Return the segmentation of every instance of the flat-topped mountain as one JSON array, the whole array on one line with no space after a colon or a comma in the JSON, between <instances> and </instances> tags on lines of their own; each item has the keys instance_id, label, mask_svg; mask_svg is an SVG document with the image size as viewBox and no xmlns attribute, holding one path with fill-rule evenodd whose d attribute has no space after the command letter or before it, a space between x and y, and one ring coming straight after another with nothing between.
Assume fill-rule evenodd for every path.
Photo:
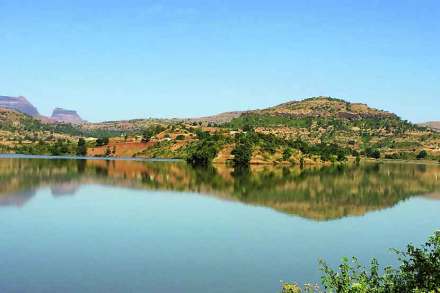
<instances>
[{"instance_id":1,"label":"flat-topped mountain","mask_svg":"<svg viewBox=\"0 0 440 293\"><path fill-rule=\"evenodd\" d=\"M51 119L57 122L65 123L78 124L85 122L79 115L76 111L73 110L69 110L61 108L55 108L52 114Z\"/></svg>"},{"instance_id":2,"label":"flat-topped mountain","mask_svg":"<svg viewBox=\"0 0 440 293\"><path fill-rule=\"evenodd\" d=\"M40 115L36 107L34 107L25 97L19 96L21 97L0 96L0 108L9 109L15 110L33 117L36 117L41 116Z\"/></svg>"}]
</instances>

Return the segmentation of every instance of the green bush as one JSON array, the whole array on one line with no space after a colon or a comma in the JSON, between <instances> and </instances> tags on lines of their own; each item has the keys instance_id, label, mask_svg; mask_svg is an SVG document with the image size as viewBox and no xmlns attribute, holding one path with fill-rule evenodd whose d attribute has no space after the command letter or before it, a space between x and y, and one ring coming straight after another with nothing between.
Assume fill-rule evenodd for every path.
<instances>
[{"instance_id":1,"label":"green bush","mask_svg":"<svg viewBox=\"0 0 440 293\"><path fill-rule=\"evenodd\" d=\"M348 258L344 258L337 270L333 270L323 261L320 262L323 275L321 279L322 284L326 292L345 293L367 293L371 292L380 293L397 293L406 292L417 293L426 292L431 293L440 292L440 230L430 237L426 243L419 248L412 245L408 245L405 251L394 250L398 257L400 264L398 268L387 267L381 270L376 259L371 260L369 268L364 267L355 257L350 263ZM321 292L315 287L312 291L308 285L303 290L299 287L295 285L283 284L283 293L292 292Z\"/></svg>"},{"instance_id":2,"label":"green bush","mask_svg":"<svg viewBox=\"0 0 440 293\"><path fill-rule=\"evenodd\" d=\"M100 147L103 146L108 145L109 141L109 138L107 137L103 137L105 138L98 138L96 141L96 147Z\"/></svg>"},{"instance_id":3,"label":"green bush","mask_svg":"<svg viewBox=\"0 0 440 293\"><path fill-rule=\"evenodd\" d=\"M232 151L231 153L234 157L233 161L235 166L249 166L252 155L252 145L249 143L243 142L239 142Z\"/></svg>"},{"instance_id":4,"label":"green bush","mask_svg":"<svg viewBox=\"0 0 440 293\"><path fill-rule=\"evenodd\" d=\"M428 154L426 150L421 150L423 151L420 151L416 158L419 160L424 159L426 159L428 156Z\"/></svg>"},{"instance_id":5,"label":"green bush","mask_svg":"<svg viewBox=\"0 0 440 293\"><path fill-rule=\"evenodd\" d=\"M83 138L79 138L77 145L77 149L76 154L78 156L86 156L87 154L87 147L86 142Z\"/></svg>"},{"instance_id":6,"label":"green bush","mask_svg":"<svg viewBox=\"0 0 440 293\"><path fill-rule=\"evenodd\" d=\"M216 134L211 135L207 132L197 131L198 141L190 145L187 151L187 162L193 165L197 165L204 166L209 165L212 161L217 155L221 147L224 143L225 139L222 135Z\"/></svg>"},{"instance_id":7,"label":"green bush","mask_svg":"<svg viewBox=\"0 0 440 293\"><path fill-rule=\"evenodd\" d=\"M190 152L190 154L187 159L187 162L193 165L201 165L205 166L211 163L213 159L214 159L218 152L218 149L215 143L215 142L207 140L204 140L200 141L195 144Z\"/></svg>"},{"instance_id":8,"label":"green bush","mask_svg":"<svg viewBox=\"0 0 440 293\"><path fill-rule=\"evenodd\" d=\"M183 135L177 135L175 139L180 141L185 139L185 136Z\"/></svg>"},{"instance_id":9,"label":"green bush","mask_svg":"<svg viewBox=\"0 0 440 293\"><path fill-rule=\"evenodd\" d=\"M365 155L370 158L380 159L381 155L380 151L378 149L368 148L367 148L365 152Z\"/></svg>"},{"instance_id":10,"label":"green bush","mask_svg":"<svg viewBox=\"0 0 440 293\"><path fill-rule=\"evenodd\" d=\"M283 155L283 160L287 161L288 160L289 160L293 153L293 150L290 148L286 148L285 150L284 148Z\"/></svg>"}]
</instances>

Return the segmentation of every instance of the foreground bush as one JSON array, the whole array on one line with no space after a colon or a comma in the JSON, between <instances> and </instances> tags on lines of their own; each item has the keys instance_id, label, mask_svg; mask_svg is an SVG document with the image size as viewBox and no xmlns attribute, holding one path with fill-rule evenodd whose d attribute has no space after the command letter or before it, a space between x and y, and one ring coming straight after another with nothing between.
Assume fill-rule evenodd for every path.
<instances>
[{"instance_id":1,"label":"foreground bush","mask_svg":"<svg viewBox=\"0 0 440 293\"><path fill-rule=\"evenodd\" d=\"M405 251L400 251L394 250L398 257L400 264L398 270L388 266L382 271L379 267L377 260L373 259L368 269L361 265L357 259L353 258L351 263L348 259L343 259L343 261L336 271L329 267L325 262L321 261L320 263L323 274L322 279L322 286L326 289L323 292L319 287L307 285L302 288L294 284L284 284L282 293L319 292L350 293L398 293L402 292L421 293L423 292L432 293L440 292L440 231L437 231L422 247L418 248L412 245L408 245Z\"/></svg>"}]
</instances>

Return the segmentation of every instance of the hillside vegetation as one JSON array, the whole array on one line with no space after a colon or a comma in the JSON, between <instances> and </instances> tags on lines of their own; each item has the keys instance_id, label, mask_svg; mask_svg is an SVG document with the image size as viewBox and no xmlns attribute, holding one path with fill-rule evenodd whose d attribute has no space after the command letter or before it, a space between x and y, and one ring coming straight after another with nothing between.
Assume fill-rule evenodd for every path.
<instances>
[{"instance_id":1,"label":"hillside vegetation","mask_svg":"<svg viewBox=\"0 0 440 293\"><path fill-rule=\"evenodd\" d=\"M3 111L1 132L2 148L14 152L26 152L26 144L55 145L60 139L75 145L80 136L86 139L87 154L93 156L137 157L146 158L176 158L185 159L194 164L202 164L231 162L236 165L245 166L251 164L291 164L302 165L329 164L336 161L360 160L360 158L413 160L420 159L440 160L440 134L428 128L410 123L389 112L371 108L364 104L354 103L329 97L316 97L299 101L293 101L265 109L243 112L233 112L233 115L220 115L222 119L217 119L213 116L196 119L143 119L94 123L85 123L80 125L60 124L44 124L30 117L11 111ZM50 153L46 147L33 152ZM71 147L67 153L75 154L75 147Z\"/></svg>"}]
</instances>

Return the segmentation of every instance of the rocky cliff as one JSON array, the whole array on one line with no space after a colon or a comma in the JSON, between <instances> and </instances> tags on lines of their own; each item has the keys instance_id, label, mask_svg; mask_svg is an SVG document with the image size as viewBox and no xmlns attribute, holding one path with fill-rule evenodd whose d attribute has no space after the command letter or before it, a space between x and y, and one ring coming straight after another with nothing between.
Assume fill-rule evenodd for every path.
<instances>
[{"instance_id":1,"label":"rocky cliff","mask_svg":"<svg viewBox=\"0 0 440 293\"><path fill-rule=\"evenodd\" d=\"M24 97L18 97L0 96L0 108L2 108L14 110L28 115L34 117L39 117L40 115L36 107L35 107Z\"/></svg>"}]
</instances>

